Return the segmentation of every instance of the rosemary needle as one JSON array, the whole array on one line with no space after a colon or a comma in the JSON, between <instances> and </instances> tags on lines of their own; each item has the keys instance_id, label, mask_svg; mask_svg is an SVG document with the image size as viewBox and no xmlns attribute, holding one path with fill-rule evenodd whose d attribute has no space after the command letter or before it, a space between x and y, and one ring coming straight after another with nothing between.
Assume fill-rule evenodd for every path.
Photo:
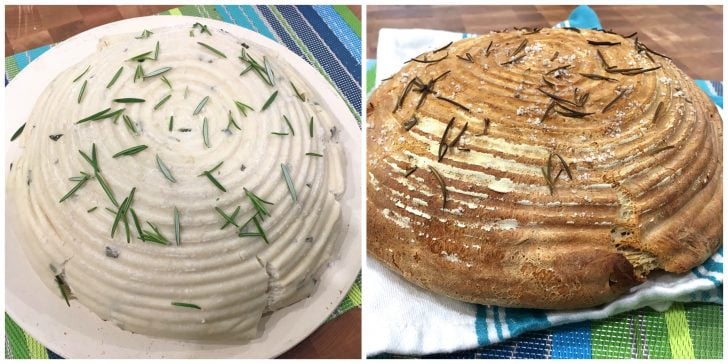
<instances>
[{"instance_id":1,"label":"rosemary needle","mask_svg":"<svg viewBox=\"0 0 728 364\"><path fill-rule=\"evenodd\" d=\"M84 76L88 71L90 68L90 64L82 73L73 80L74 83Z\"/></svg>"},{"instance_id":2,"label":"rosemary needle","mask_svg":"<svg viewBox=\"0 0 728 364\"><path fill-rule=\"evenodd\" d=\"M169 67L162 67L147 74L143 74L142 78L144 79L153 77L161 75L171 70L173 68Z\"/></svg>"},{"instance_id":3,"label":"rosemary needle","mask_svg":"<svg viewBox=\"0 0 728 364\"><path fill-rule=\"evenodd\" d=\"M295 186L290 175L290 172L287 165L285 164L281 164L281 167L284 179L291 195L291 197L294 203L297 201L297 196L295 188Z\"/></svg>"},{"instance_id":4,"label":"rosemary needle","mask_svg":"<svg viewBox=\"0 0 728 364\"><path fill-rule=\"evenodd\" d=\"M158 109L163 105L170 99L172 95L170 94L169 94L164 97L154 106L153 110L157 110Z\"/></svg>"},{"instance_id":5,"label":"rosemary needle","mask_svg":"<svg viewBox=\"0 0 728 364\"><path fill-rule=\"evenodd\" d=\"M227 58L225 54L209 45L206 44L202 42L197 42L198 44L202 46L219 56L223 58Z\"/></svg>"},{"instance_id":6,"label":"rosemary needle","mask_svg":"<svg viewBox=\"0 0 728 364\"><path fill-rule=\"evenodd\" d=\"M247 115L245 110L248 109L252 111L256 111L251 107L241 102L235 100L234 102L239 110L243 115L243 116L247 116Z\"/></svg>"},{"instance_id":7,"label":"rosemary needle","mask_svg":"<svg viewBox=\"0 0 728 364\"><path fill-rule=\"evenodd\" d=\"M169 180L170 182L175 183L176 179L174 178L169 170L165 164L157 154L155 157L158 168L165 178Z\"/></svg>"},{"instance_id":8,"label":"rosemary needle","mask_svg":"<svg viewBox=\"0 0 728 364\"><path fill-rule=\"evenodd\" d=\"M113 193L108 185L101 175L100 176L99 172L94 172L96 178L100 185L111 201L114 205L114 206L118 207L119 205L113 194Z\"/></svg>"},{"instance_id":9,"label":"rosemary needle","mask_svg":"<svg viewBox=\"0 0 728 364\"><path fill-rule=\"evenodd\" d=\"M113 102L120 103L141 103L145 102L145 99L135 98L119 98L112 100Z\"/></svg>"},{"instance_id":10,"label":"rosemary needle","mask_svg":"<svg viewBox=\"0 0 728 364\"><path fill-rule=\"evenodd\" d=\"M313 122L313 115L310 119L309 126L310 137L313 138L314 133Z\"/></svg>"},{"instance_id":11,"label":"rosemary needle","mask_svg":"<svg viewBox=\"0 0 728 364\"><path fill-rule=\"evenodd\" d=\"M323 155L318 153L308 152L304 154L308 156L323 157Z\"/></svg>"},{"instance_id":12,"label":"rosemary needle","mask_svg":"<svg viewBox=\"0 0 728 364\"><path fill-rule=\"evenodd\" d=\"M292 82L289 81L289 82L297 96L301 101L305 102L306 100L305 93L301 93Z\"/></svg>"},{"instance_id":13,"label":"rosemary needle","mask_svg":"<svg viewBox=\"0 0 728 364\"><path fill-rule=\"evenodd\" d=\"M226 222L221 228L221 230L225 228L227 226L231 224L235 226L235 227L239 227L237 223L235 221L235 217L239 211L240 210L240 206L239 205L231 216L226 215L223 210L216 206L216 207L213 208L226 220Z\"/></svg>"},{"instance_id":14,"label":"rosemary needle","mask_svg":"<svg viewBox=\"0 0 728 364\"><path fill-rule=\"evenodd\" d=\"M205 176L219 189L224 192L227 192L225 188L219 183L211 173L210 171L206 171L202 173Z\"/></svg>"},{"instance_id":15,"label":"rosemary needle","mask_svg":"<svg viewBox=\"0 0 728 364\"><path fill-rule=\"evenodd\" d=\"M128 156L136 154L148 148L147 147L146 145L139 145L137 146L131 147L121 151L113 155L112 158L117 158L123 156Z\"/></svg>"},{"instance_id":16,"label":"rosemary needle","mask_svg":"<svg viewBox=\"0 0 728 364\"><path fill-rule=\"evenodd\" d=\"M133 122L127 115L123 115L123 117L125 124L130 131L135 135L137 135L139 134Z\"/></svg>"},{"instance_id":17,"label":"rosemary needle","mask_svg":"<svg viewBox=\"0 0 728 364\"><path fill-rule=\"evenodd\" d=\"M115 83L122 72L123 70L123 66L119 68L119 69L115 74L106 87L107 89L109 88Z\"/></svg>"},{"instance_id":18,"label":"rosemary needle","mask_svg":"<svg viewBox=\"0 0 728 364\"><path fill-rule=\"evenodd\" d=\"M66 291L71 289L63 279L60 274L55 276L55 280L64 299L68 306L70 307L70 305L68 295Z\"/></svg>"},{"instance_id":19,"label":"rosemary needle","mask_svg":"<svg viewBox=\"0 0 728 364\"><path fill-rule=\"evenodd\" d=\"M160 79L168 86L170 90L172 90L172 86L170 82L166 77L167 76L162 75Z\"/></svg>"},{"instance_id":20,"label":"rosemary needle","mask_svg":"<svg viewBox=\"0 0 728 364\"><path fill-rule=\"evenodd\" d=\"M209 100L209 96L205 96L199 103L195 109L193 113L193 116L199 114L202 110L208 101Z\"/></svg>"},{"instance_id":21,"label":"rosemary needle","mask_svg":"<svg viewBox=\"0 0 728 364\"><path fill-rule=\"evenodd\" d=\"M207 117L206 116L203 120L203 126L202 130L203 136L203 140L205 147L210 148L209 140L208 121Z\"/></svg>"},{"instance_id":22,"label":"rosemary needle","mask_svg":"<svg viewBox=\"0 0 728 364\"><path fill-rule=\"evenodd\" d=\"M180 302L171 302L171 305L176 306L190 308L201 310L201 307L195 304Z\"/></svg>"},{"instance_id":23,"label":"rosemary needle","mask_svg":"<svg viewBox=\"0 0 728 364\"><path fill-rule=\"evenodd\" d=\"M287 117L288 116L283 115L283 118L286 123L288 126L290 130L292 135L295 136L295 133L293 128L290 122Z\"/></svg>"},{"instance_id":24,"label":"rosemary needle","mask_svg":"<svg viewBox=\"0 0 728 364\"><path fill-rule=\"evenodd\" d=\"M264 104L261 109L261 111L263 111L267 109L272 103L274 101L278 94L278 91L275 91L268 99Z\"/></svg>"},{"instance_id":25,"label":"rosemary needle","mask_svg":"<svg viewBox=\"0 0 728 364\"><path fill-rule=\"evenodd\" d=\"M78 97L77 102L79 105L81 101L85 92L87 84L87 80L84 80L84 82L81 88Z\"/></svg>"},{"instance_id":26,"label":"rosemary needle","mask_svg":"<svg viewBox=\"0 0 728 364\"><path fill-rule=\"evenodd\" d=\"M135 70L135 73L134 77L133 82L136 82L137 79L142 79L143 81L144 76L144 72L142 67L141 64L138 64Z\"/></svg>"},{"instance_id":27,"label":"rosemary needle","mask_svg":"<svg viewBox=\"0 0 728 364\"><path fill-rule=\"evenodd\" d=\"M65 195L59 200L59 203L61 203L67 199L72 196L89 180L89 176L83 176L73 188Z\"/></svg>"},{"instance_id":28,"label":"rosemary needle","mask_svg":"<svg viewBox=\"0 0 728 364\"><path fill-rule=\"evenodd\" d=\"M174 120L174 116L172 115L171 117L170 115L168 130L171 132L173 129Z\"/></svg>"},{"instance_id":29,"label":"rosemary needle","mask_svg":"<svg viewBox=\"0 0 728 364\"><path fill-rule=\"evenodd\" d=\"M22 133L26 124L27 123L23 123L16 131L13 135L10 140L11 142L18 138Z\"/></svg>"},{"instance_id":30,"label":"rosemary needle","mask_svg":"<svg viewBox=\"0 0 728 364\"><path fill-rule=\"evenodd\" d=\"M175 240L177 246L181 245L180 226L180 218L178 209L174 206L174 220Z\"/></svg>"},{"instance_id":31,"label":"rosemary needle","mask_svg":"<svg viewBox=\"0 0 728 364\"><path fill-rule=\"evenodd\" d=\"M232 111L230 110L229 109L228 120L229 122L227 126L227 130L230 130L230 126L231 124L236 128L239 130L242 130L238 125L234 119L232 115Z\"/></svg>"}]
</instances>

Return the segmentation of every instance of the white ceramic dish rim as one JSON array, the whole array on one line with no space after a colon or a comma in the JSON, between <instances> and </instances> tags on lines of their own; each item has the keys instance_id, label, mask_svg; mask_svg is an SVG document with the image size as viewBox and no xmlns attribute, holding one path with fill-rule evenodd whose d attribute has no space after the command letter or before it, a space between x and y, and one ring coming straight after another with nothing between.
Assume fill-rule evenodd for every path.
<instances>
[{"instance_id":1,"label":"white ceramic dish rim","mask_svg":"<svg viewBox=\"0 0 728 364\"><path fill-rule=\"evenodd\" d=\"M214 344L173 340L130 333L102 320L78 302L72 301L70 309L43 284L32 269L25 256L13 228L17 223L11 211L6 211L6 312L29 334L53 351L66 358L271 358L279 355L304 339L322 324L345 296L361 268L361 162L361 133L353 116L343 101L328 82L310 65L285 47L257 33L232 24L210 19L185 16L149 16L123 20L103 25L81 33L53 47L31 63L6 86L6 106L5 131L8 138L29 116L35 101L46 87L59 73L95 51L99 39L106 35L138 32L142 29L184 25L200 22L212 27L223 29L236 36L245 38L273 52L288 55L287 60L319 94L320 100L340 121L340 141L346 155L346 191L341 200L344 223L348 227L336 259L329 264L311 297L264 317L259 337L247 344ZM8 143L6 150L6 166L22 153L18 143Z\"/></svg>"}]
</instances>

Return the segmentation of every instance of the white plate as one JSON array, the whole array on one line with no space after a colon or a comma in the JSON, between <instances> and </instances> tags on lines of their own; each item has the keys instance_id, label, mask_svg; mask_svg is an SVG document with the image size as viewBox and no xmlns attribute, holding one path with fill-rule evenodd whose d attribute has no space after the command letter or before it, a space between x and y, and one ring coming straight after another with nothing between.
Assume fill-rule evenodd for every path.
<instances>
[{"instance_id":1,"label":"white plate","mask_svg":"<svg viewBox=\"0 0 728 364\"><path fill-rule=\"evenodd\" d=\"M179 341L130 333L104 321L76 301L71 301L71 309L43 284L32 269L23 252L14 229L17 224L12 210L6 212L6 311L22 328L48 348L62 356L70 358L238 358L243 357L266 358L274 357L289 349L312 333L331 313L347 293L361 267L361 132L346 105L325 79L310 65L283 46L259 34L235 25L215 20L183 16L151 16L129 19L107 24L81 33L52 48L30 64L6 87L5 136L9 137L29 116L36 100L44 89L59 73L95 51L99 39L104 35L136 32L145 28L188 25L198 21L212 27L223 29L237 36L247 38L272 51L287 55L287 59L321 96L321 102L339 118L341 128L340 143L345 146L347 164L345 193L341 200L344 224L349 226L337 257L324 272L315 291L311 297L264 317L260 337L246 344L224 345ZM17 143L7 143L5 167L22 153Z\"/></svg>"}]
</instances>

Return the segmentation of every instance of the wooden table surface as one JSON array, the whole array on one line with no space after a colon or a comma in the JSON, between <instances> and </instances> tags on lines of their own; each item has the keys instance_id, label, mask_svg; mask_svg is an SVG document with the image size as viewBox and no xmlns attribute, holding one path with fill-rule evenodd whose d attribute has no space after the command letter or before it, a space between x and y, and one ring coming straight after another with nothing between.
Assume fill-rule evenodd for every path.
<instances>
[{"instance_id":1,"label":"wooden table surface","mask_svg":"<svg viewBox=\"0 0 728 364\"><path fill-rule=\"evenodd\" d=\"M85 6L5 6L6 29L5 34L5 56L48 44L59 42L88 29L117 20L155 14L168 9L178 7L178 5L166 6L107 6L103 5ZM361 308L354 308L334 320L323 325L307 338L289 351L283 354L280 358L361 358ZM355 15L361 19L361 6L348 6Z\"/></svg>"},{"instance_id":2,"label":"wooden table surface","mask_svg":"<svg viewBox=\"0 0 728 364\"><path fill-rule=\"evenodd\" d=\"M723 30L722 24L723 14L721 6L591 6L599 16L602 27L627 35L637 30L640 41L655 51L666 54L672 58L675 64L694 79L723 80L722 58ZM379 28L428 28L481 34L489 31L514 27L549 27L567 18L575 6L367 6L367 58L375 59Z\"/></svg>"}]
</instances>

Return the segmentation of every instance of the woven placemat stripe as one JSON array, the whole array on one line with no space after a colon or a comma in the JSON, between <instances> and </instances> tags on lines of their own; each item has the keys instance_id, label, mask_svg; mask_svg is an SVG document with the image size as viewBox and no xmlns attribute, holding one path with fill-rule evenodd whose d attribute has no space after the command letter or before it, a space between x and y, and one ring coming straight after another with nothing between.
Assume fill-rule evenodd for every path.
<instances>
[{"instance_id":1,"label":"woven placemat stripe","mask_svg":"<svg viewBox=\"0 0 728 364\"><path fill-rule=\"evenodd\" d=\"M314 36L322 41L322 45L326 47L328 51L332 52L345 68L348 73L352 76L357 83L361 84L361 62L354 58L343 43L330 28L312 6L299 6L288 8L297 10L297 13L301 15L301 20L305 20L311 27L311 32L308 36ZM296 14L295 10L293 13Z\"/></svg>"},{"instance_id":2,"label":"woven placemat stripe","mask_svg":"<svg viewBox=\"0 0 728 364\"><path fill-rule=\"evenodd\" d=\"M9 358L22 359L26 359L30 358L30 352L26 341L24 332L12 319L9 315L5 314L5 330L6 338L10 345L6 342L6 350L10 347L10 353L6 352L6 357Z\"/></svg>"},{"instance_id":3,"label":"woven placemat stripe","mask_svg":"<svg viewBox=\"0 0 728 364\"><path fill-rule=\"evenodd\" d=\"M682 303L674 303L665 314L666 326L667 324L668 338L673 358L678 359L695 359L692 342L689 332L689 328Z\"/></svg>"},{"instance_id":4,"label":"woven placemat stripe","mask_svg":"<svg viewBox=\"0 0 728 364\"><path fill-rule=\"evenodd\" d=\"M723 323L722 307L718 305L709 305L685 304L685 313L689 328L690 336L692 340L695 358L702 359L718 358L722 356L723 350L723 329L722 325L714 323Z\"/></svg>"},{"instance_id":5,"label":"woven placemat stripe","mask_svg":"<svg viewBox=\"0 0 728 364\"><path fill-rule=\"evenodd\" d=\"M337 39L340 39L350 54L357 60L362 60L361 37L356 31L361 28L361 24L351 11L346 6L342 7L347 11L340 13L333 9L337 6L314 5L313 8L317 13L329 27ZM352 18L357 21L350 23L351 19L347 18Z\"/></svg>"},{"instance_id":6,"label":"woven placemat stripe","mask_svg":"<svg viewBox=\"0 0 728 364\"><path fill-rule=\"evenodd\" d=\"M623 317L627 315L620 315L619 319L611 320L595 321L591 322L591 344L592 358L596 359L617 358L632 358L631 339L629 322Z\"/></svg>"},{"instance_id":7,"label":"woven placemat stripe","mask_svg":"<svg viewBox=\"0 0 728 364\"><path fill-rule=\"evenodd\" d=\"M590 345L584 345L584 343L590 342L591 338L590 326L588 321L560 326L552 329L552 350L551 357L555 359L565 358L584 359L591 359L592 355Z\"/></svg>"}]
</instances>

